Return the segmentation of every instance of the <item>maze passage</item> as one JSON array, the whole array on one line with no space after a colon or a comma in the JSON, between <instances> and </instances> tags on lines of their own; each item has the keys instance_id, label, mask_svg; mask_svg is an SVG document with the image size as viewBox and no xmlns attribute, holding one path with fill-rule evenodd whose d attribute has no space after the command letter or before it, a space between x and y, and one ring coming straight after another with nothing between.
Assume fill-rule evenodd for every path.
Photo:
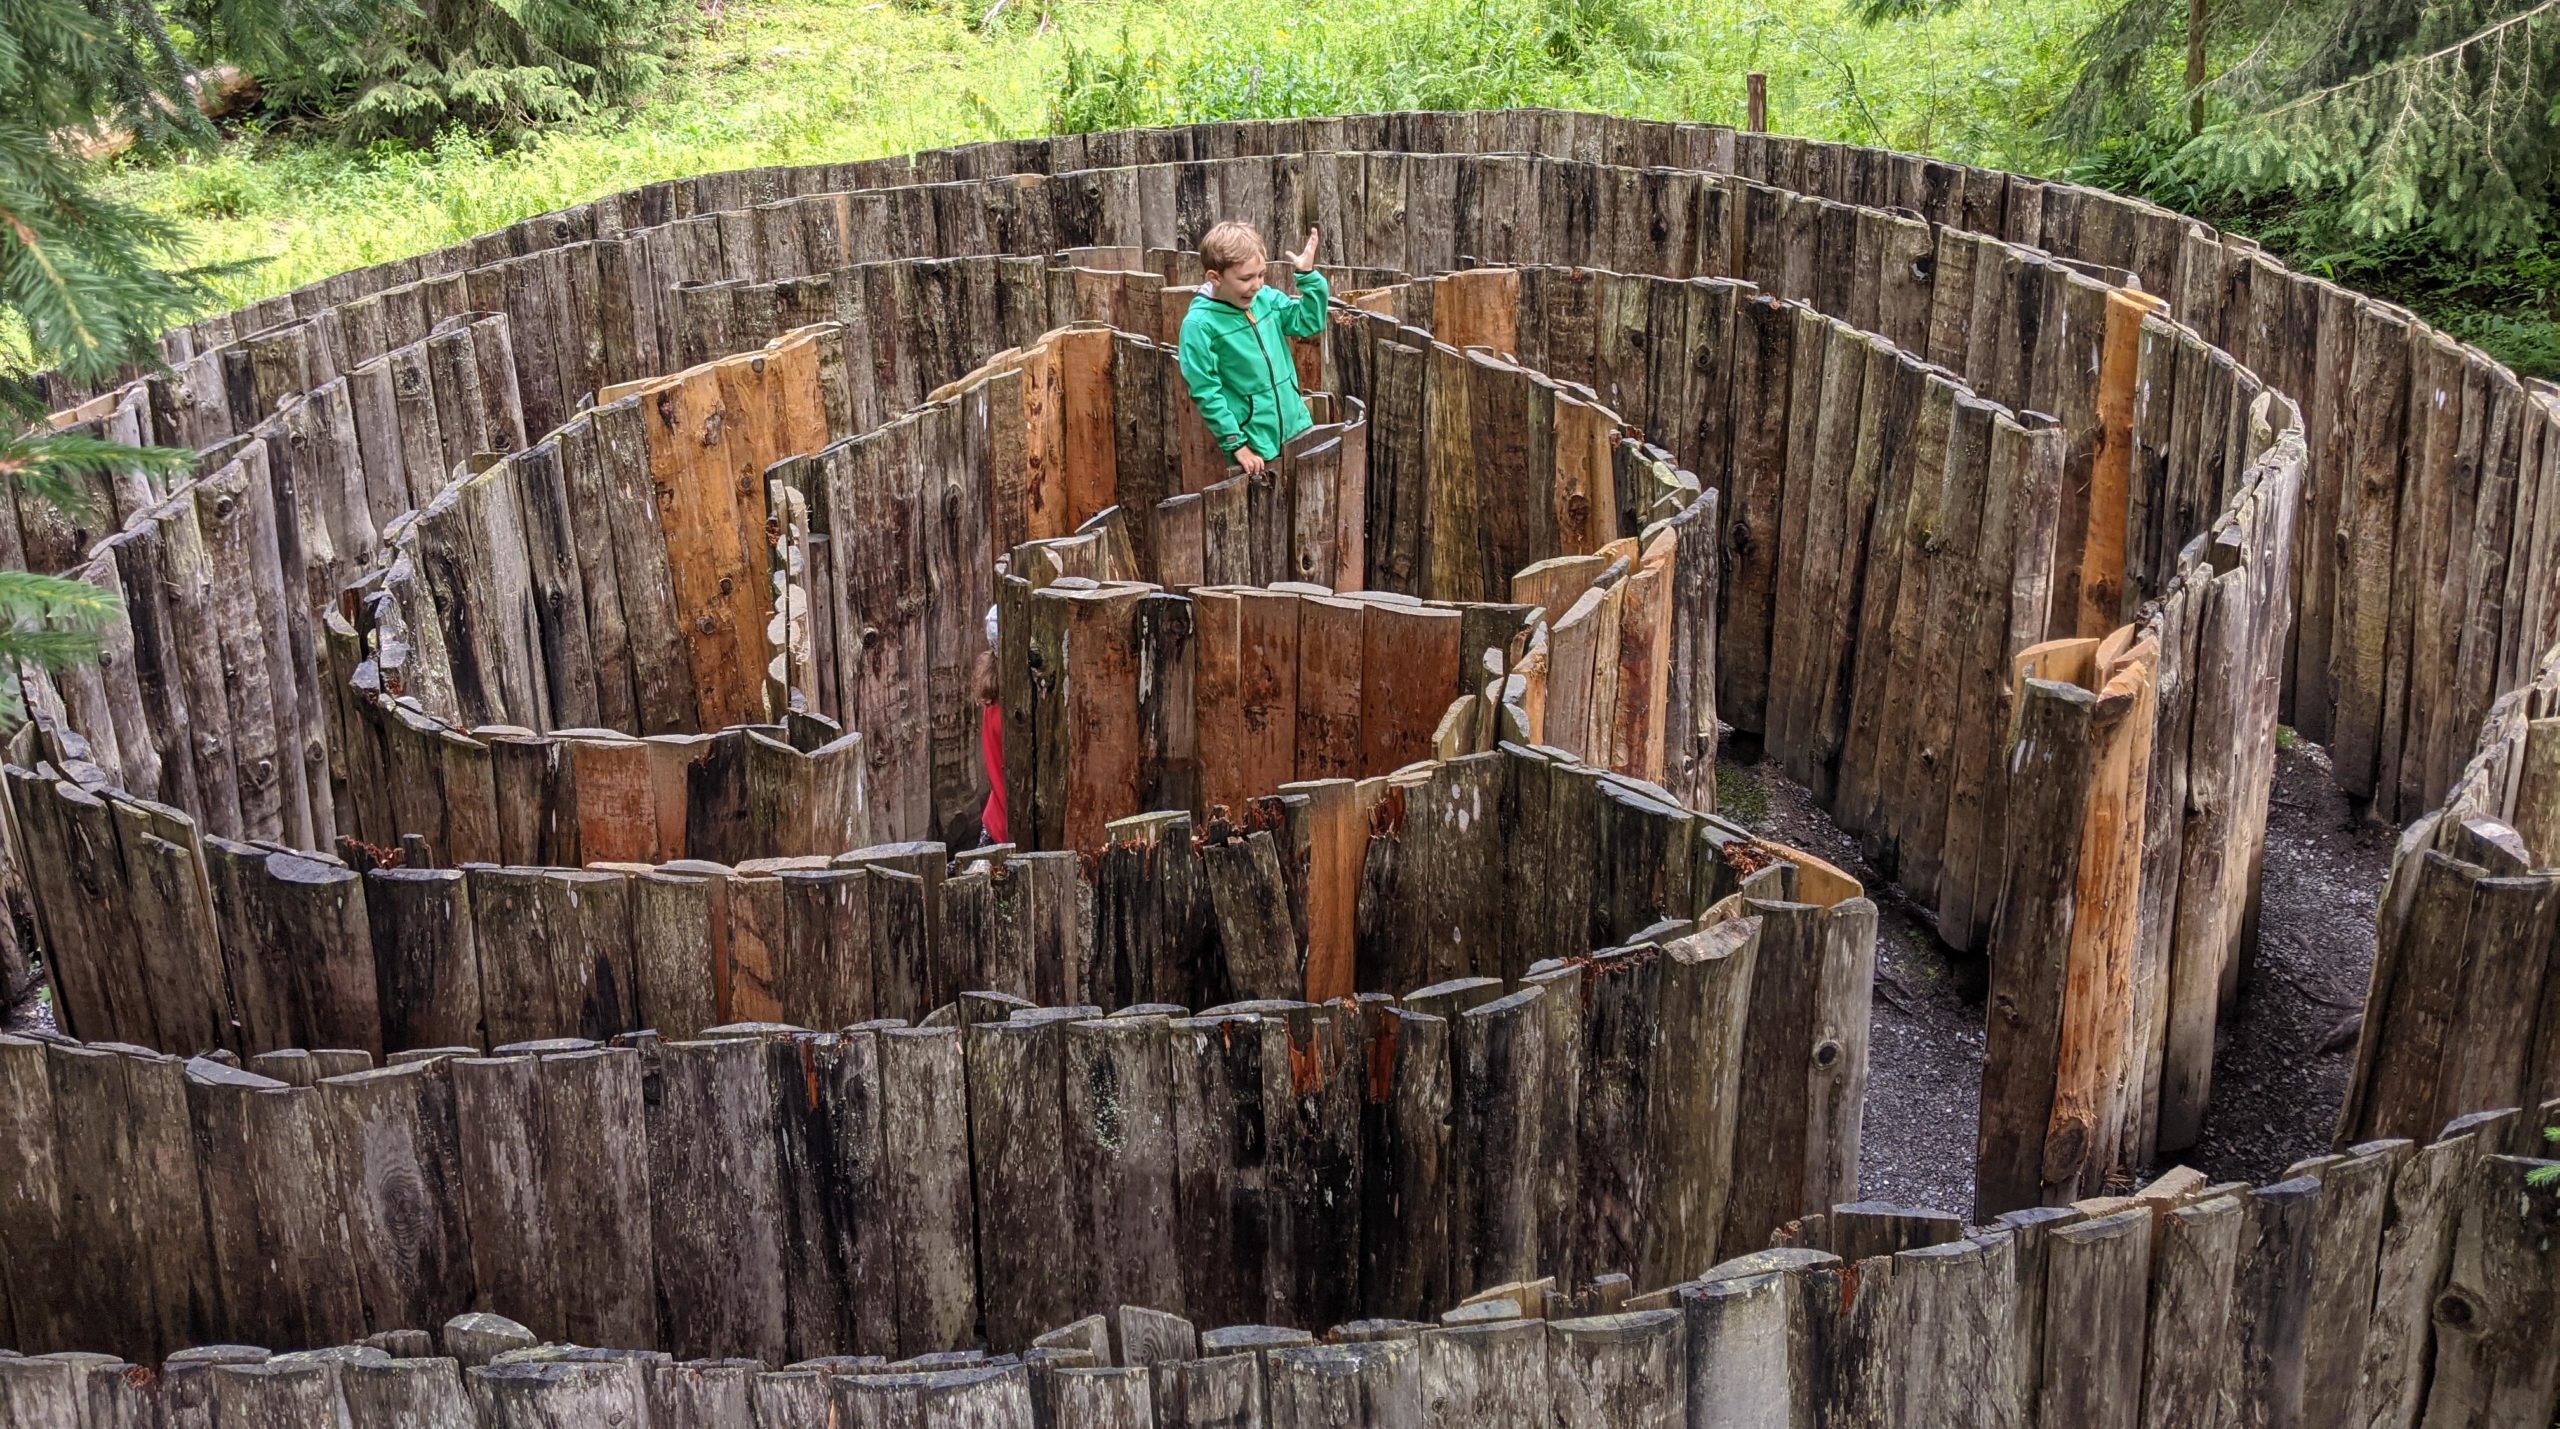
<instances>
[{"instance_id":1,"label":"maze passage","mask_svg":"<svg viewBox=\"0 0 2560 1429\"><path fill-rule=\"evenodd\" d=\"M7 810L65 1036L0 1039L0 1139L25 1152L0 1244L0 1398L27 1424L343 1413L349 1423L1622 1424L2549 1424L2560 1392L2560 1192L2526 1181L2560 1086L2544 792L2551 404L2467 350L2175 214L2065 184L1703 126L1526 112L1352 117L1065 137L652 185L171 333L168 370L65 403L62 424L198 451L193 473L107 480L101 530L12 507L0 552L124 597L99 666L22 680L34 718L7 750ZM2154 1171L2200 1135L2223 1015L2248 978L2278 718L2332 744L2342 781L2405 835L2339 1150L2260 1188ZM1877 910L1857 881L1716 813L1715 757L1728 739L1777 759L1951 945L1990 962L1975 1205L1933 1212L1858 1197ZM1327 234L1332 320L1291 354L1318 421L1260 475L1230 473L1183 396L1171 346L1209 222ZM1000 784L1009 842L980 837Z\"/></svg>"}]
</instances>

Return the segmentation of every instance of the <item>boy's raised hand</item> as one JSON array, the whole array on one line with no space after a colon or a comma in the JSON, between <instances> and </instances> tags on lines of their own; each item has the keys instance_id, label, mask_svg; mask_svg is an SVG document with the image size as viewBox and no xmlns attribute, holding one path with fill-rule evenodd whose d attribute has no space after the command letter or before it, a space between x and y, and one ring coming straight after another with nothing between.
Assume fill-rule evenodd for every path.
<instances>
[{"instance_id":1,"label":"boy's raised hand","mask_svg":"<svg viewBox=\"0 0 2560 1429\"><path fill-rule=\"evenodd\" d=\"M1301 250L1289 256L1294 271L1303 273L1314 269L1321 228L1311 226L1304 245Z\"/></svg>"}]
</instances>

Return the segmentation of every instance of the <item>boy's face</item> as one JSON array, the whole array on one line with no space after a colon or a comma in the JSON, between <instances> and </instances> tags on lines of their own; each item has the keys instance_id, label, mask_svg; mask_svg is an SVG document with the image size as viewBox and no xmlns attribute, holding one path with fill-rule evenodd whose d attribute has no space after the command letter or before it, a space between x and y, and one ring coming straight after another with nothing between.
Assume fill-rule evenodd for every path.
<instances>
[{"instance_id":1,"label":"boy's face","mask_svg":"<svg viewBox=\"0 0 2560 1429\"><path fill-rule=\"evenodd\" d=\"M1227 270L1203 270L1211 288L1211 295L1218 300L1240 307L1249 307L1255 296L1265 286L1267 260L1258 258L1248 263L1240 263Z\"/></svg>"}]
</instances>

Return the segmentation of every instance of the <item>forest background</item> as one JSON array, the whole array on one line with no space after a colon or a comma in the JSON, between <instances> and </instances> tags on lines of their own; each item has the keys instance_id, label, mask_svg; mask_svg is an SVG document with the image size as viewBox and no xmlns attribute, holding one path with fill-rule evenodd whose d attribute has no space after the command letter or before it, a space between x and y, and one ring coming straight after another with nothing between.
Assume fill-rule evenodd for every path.
<instances>
[{"instance_id":1,"label":"forest background","mask_svg":"<svg viewBox=\"0 0 2560 1429\"><path fill-rule=\"evenodd\" d=\"M102 191L170 222L191 257L230 266L209 284L225 305L283 291L331 272L424 250L612 190L691 172L898 152L985 138L1144 124L1389 109L1545 104L1737 124L1748 70L1768 73L1772 129L1920 152L2139 192L2266 242L2295 264L2402 303L2530 375L2560 376L2560 239L2552 238L2554 6L2358 0L1323 0L732 0L721 13L663 0L444 0L423 12L449 33L440 51L365 27L259 64L260 97L205 142L116 160ZM220 49L218 26L179 30L181 49Z\"/></svg>"}]
</instances>

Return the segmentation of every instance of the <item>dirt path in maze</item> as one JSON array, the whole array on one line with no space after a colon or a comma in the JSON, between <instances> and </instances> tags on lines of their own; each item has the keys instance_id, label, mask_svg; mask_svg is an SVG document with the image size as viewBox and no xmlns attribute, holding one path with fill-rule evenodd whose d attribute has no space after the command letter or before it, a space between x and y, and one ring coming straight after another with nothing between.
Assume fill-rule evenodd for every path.
<instances>
[{"instance_id":1,"label":"dirt path in maze","mask_svg":"<svg viewBox=\"0 0 2560 1429\"><path fill-rule=\"evenodd\" d=\"M2330 778L2326 754L2311 745L2280 751L2266 849L2256 983L2222 1027L2210 1110L2199 1146L2163 1162L2192 1164L2216 1179L2275 1181L2292 1161L2325 1151L2352 1061L2354 1032L2372 956L2372 911L2388 862L2394 830L2362 824ZM1983 1047L1983 964L1977 956L1952 954L1938 942L1930 915L1895 894L1805 792L1774 765L1719 766L1719 801L1728 817L1837 864L1881 892L1860 1191L1868 1199L1964 1210L1970 1207Z\"/></svg>"}]
</instances>

